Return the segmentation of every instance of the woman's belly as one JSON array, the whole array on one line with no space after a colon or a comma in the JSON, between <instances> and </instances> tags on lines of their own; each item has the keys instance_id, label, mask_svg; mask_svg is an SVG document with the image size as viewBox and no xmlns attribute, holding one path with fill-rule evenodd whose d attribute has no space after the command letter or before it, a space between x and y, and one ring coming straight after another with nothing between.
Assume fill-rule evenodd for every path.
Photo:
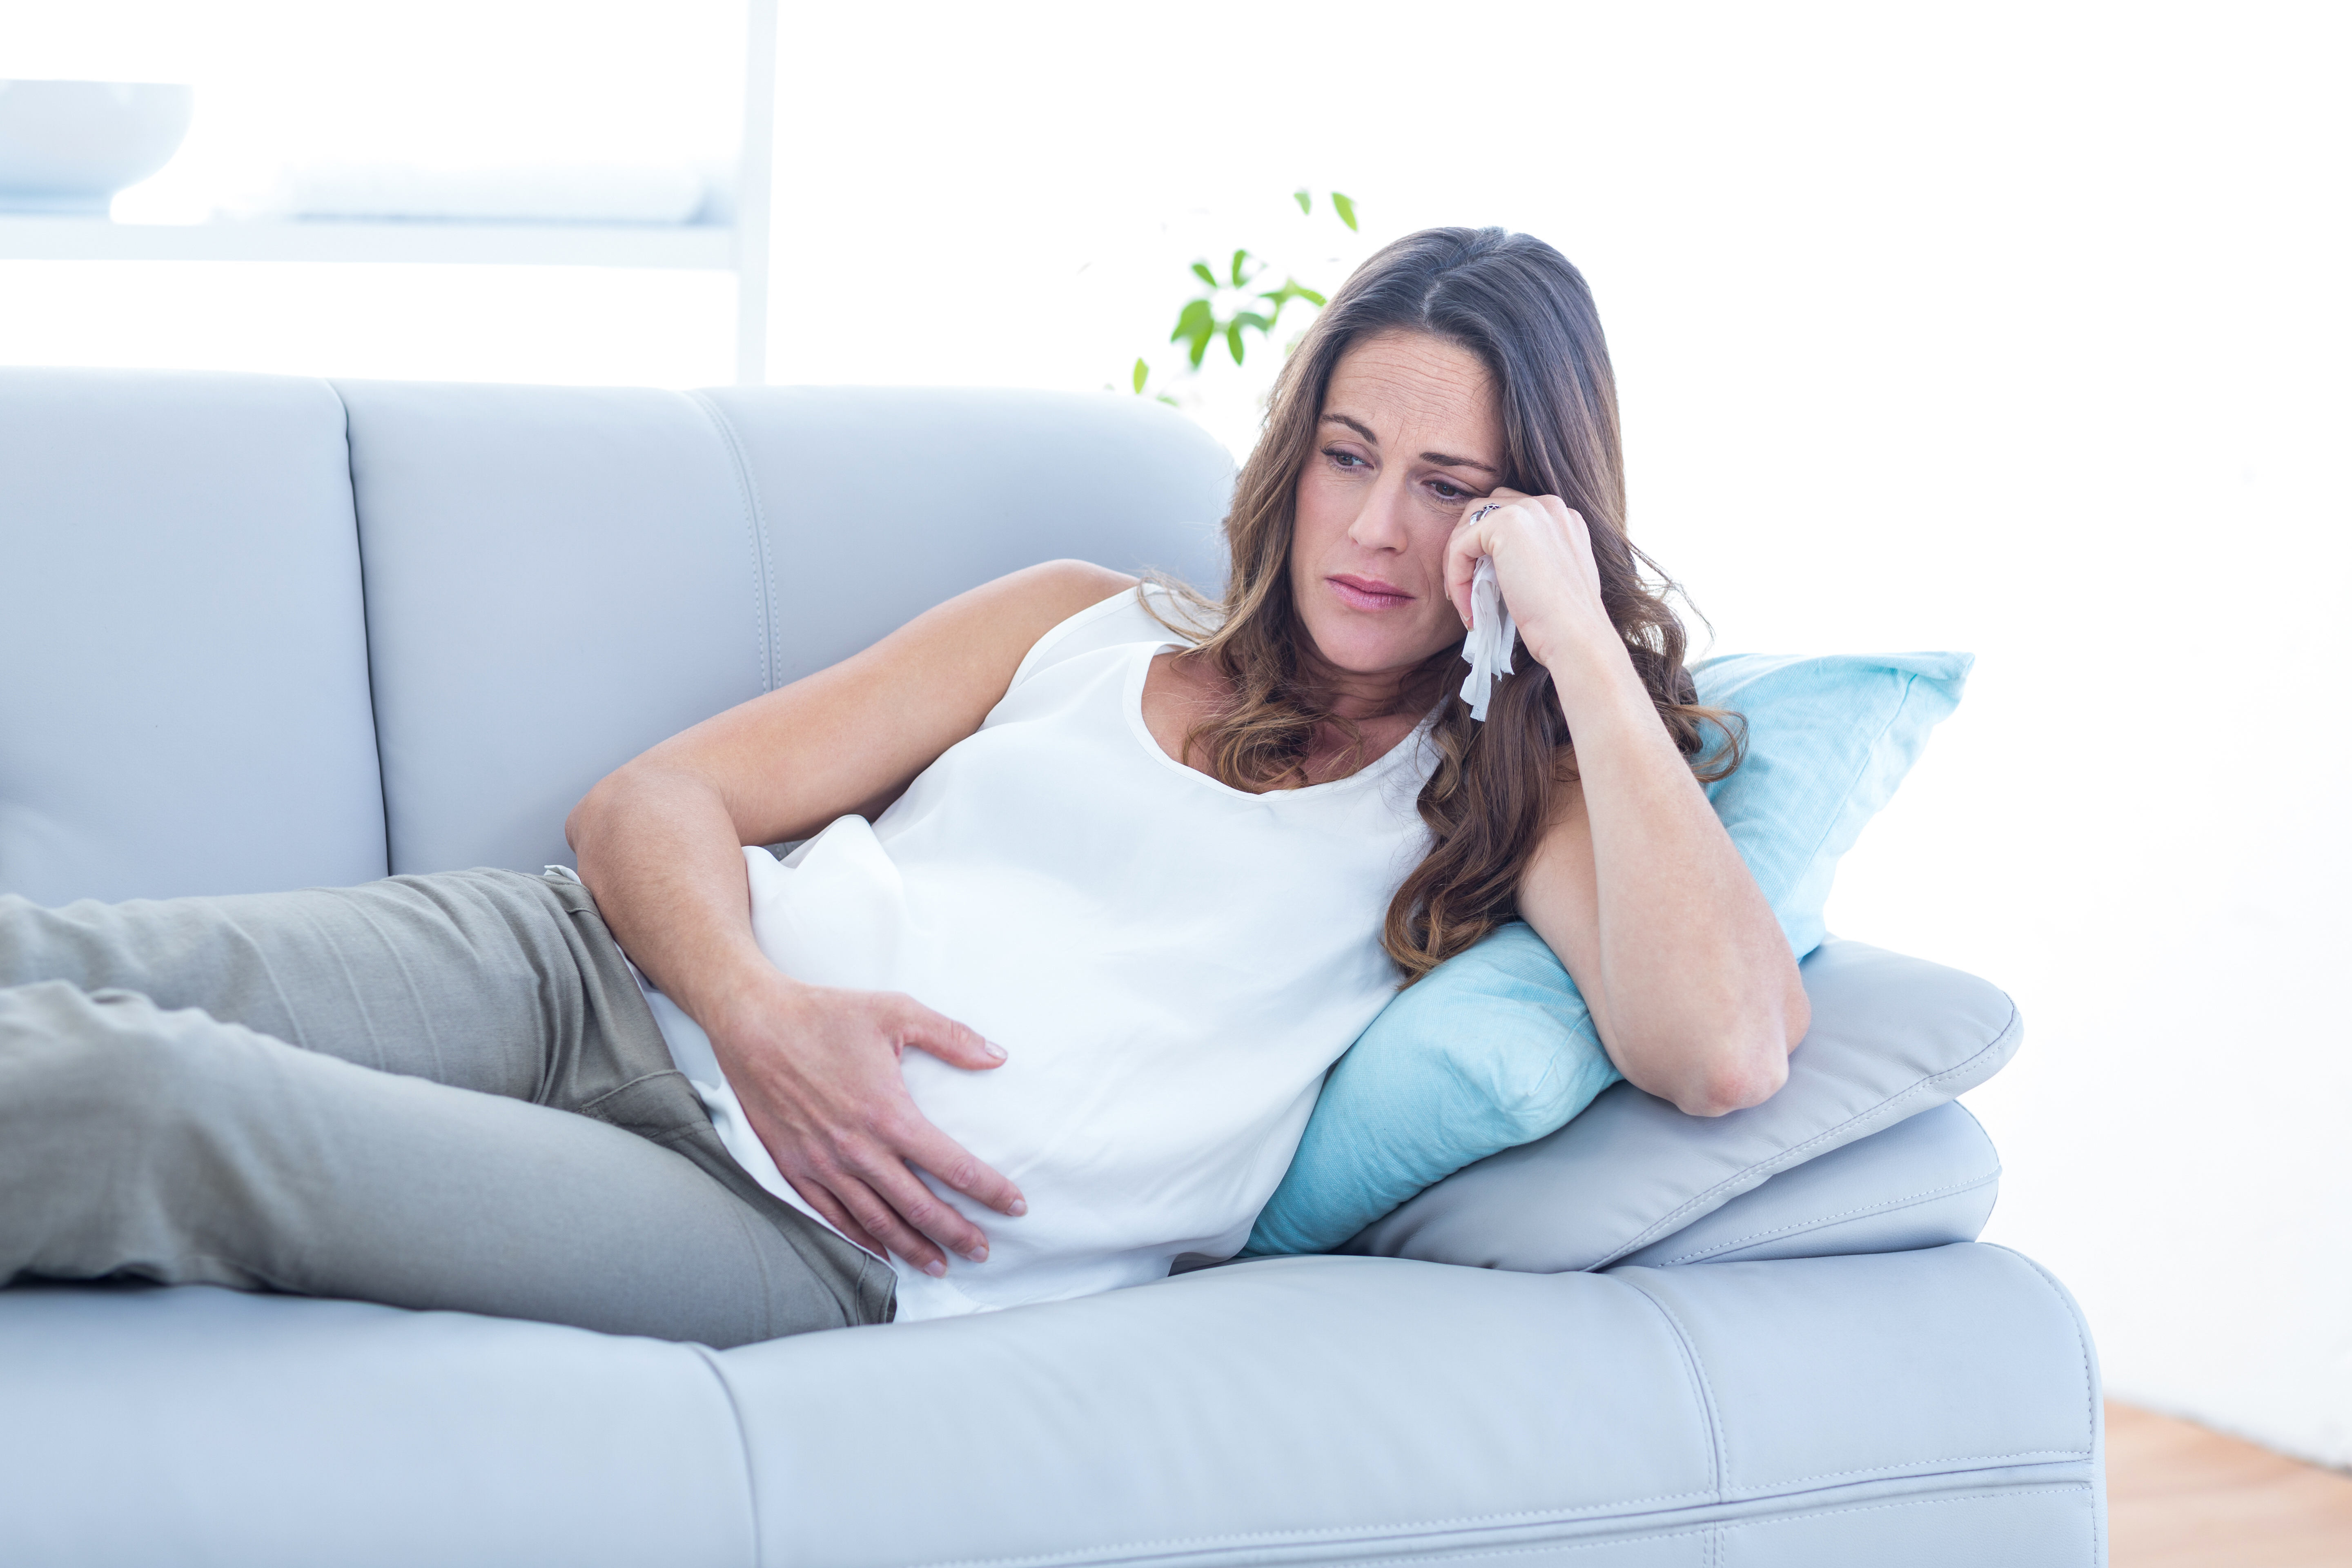
<instances>
[{"instance_id":1,"label":"woman's belly","mask_svg":"<svg viewBox=\"0 0 2352 1568\"><path fill-rule=\"evenodd\" d=\"M1090 900L1060 881L981 859L902 865L861 817L838 821L782 865L761 850L747 850L755 939L781 971L811 984L902 993L1002 1046L1008 1059L991 1070L962 1069L910 1048L901 1065L914 1104L936 1127L1023 1188L1028 1213L1011 1219L924 1177L928 1185L989 1235L990 1258L980 1265L951 1257L944 1281L898 1267L901 1317L926 1317L1076 1296L1160 1278L1181 1253L1237 1251L1295 1151L1324 1073L1391 993L1391 971L1365 933L1297 933L1276 950L1201 924L1223 914L1180 897ZM746 1167L806 1213L761 1153Z\"/></svg>"}]
</instances>

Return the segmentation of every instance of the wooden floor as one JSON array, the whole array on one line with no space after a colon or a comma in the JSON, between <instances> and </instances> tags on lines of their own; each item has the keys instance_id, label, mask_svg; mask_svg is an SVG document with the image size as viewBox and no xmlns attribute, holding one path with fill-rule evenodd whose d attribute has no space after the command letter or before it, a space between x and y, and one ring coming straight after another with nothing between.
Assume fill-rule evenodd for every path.
<instances>
[{"instance_id":1,"label":"wooden floor","mask_svg":"<svg viewBox=\"0 0 2352 1568\"><path fill-rule=\"evenodd\" d=\"M2107 1447L2112 1568L2352 1568L2352 1477L2305 1465L2201 1427L2121 1405L2107 1405Z\"/></svg>"}]
</instances>

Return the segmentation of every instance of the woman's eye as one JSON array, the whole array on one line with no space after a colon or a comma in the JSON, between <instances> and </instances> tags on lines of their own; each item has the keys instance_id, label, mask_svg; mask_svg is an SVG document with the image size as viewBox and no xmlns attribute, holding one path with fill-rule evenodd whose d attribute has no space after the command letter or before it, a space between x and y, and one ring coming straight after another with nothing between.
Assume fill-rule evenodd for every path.
<instances>
[{"instance_id":1,"label":"woman's eye","mask_svg":"<svg viewBox=\"0 0 2352 1568\"><path fill-rule=\"evenodd\" d=\"M1434 480L1433 487L1441 499L1451 501L1469 499L1471 494L1468 490L1442 480Z\"/></svg>"},{"instance_id":2,"label":"woman's eye","mask_svg":"<svg viewBox=\"0 0 2352 1568\"><path fill-rule=\"evenodd\" d=\"M1362 466L1362 459L1355 454L1337 449L1329 449L1325 452L1326 457L1339 466L1345 468L1352 466Z\"/></svg>"}]
</instances>

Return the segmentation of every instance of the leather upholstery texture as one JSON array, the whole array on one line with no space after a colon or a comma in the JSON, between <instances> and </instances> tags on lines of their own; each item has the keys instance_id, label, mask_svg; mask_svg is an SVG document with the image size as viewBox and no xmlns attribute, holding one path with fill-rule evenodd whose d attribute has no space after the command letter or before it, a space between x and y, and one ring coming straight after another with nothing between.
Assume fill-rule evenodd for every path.
<instances>
[{"instance_id":1,"label":"leather upholstery texture","mask_svg":"<svg viewBox=\"0 0 2352 1568\"><path fill-rule=\"evenodd\" d=\"M2095 1568L2105 1561L2096 1365L2078 1313L2037 1267L1973 1237L1999 1180L1990 1143L1952 1100L2016 1048L2015 1010L1982 981L1858 944L1831 942L1805 966L1816 1021L1772 1102L1707 1122L1620 1088L1553 1137L1463 1170L1357 1238L1367 1254L1234 1264L1099 1297L970 1318L820 1333L721 1352L525 1322L212 1289L41 1287L0 1290L0 1554L10 1568L163 1563L853 1568L1491 1563L1580 1568ZM630 390L354 383L170 374L0 371L0 889L51 901L352 882L385 872L563 860L562 816L600 774L682 726L852 652L942 596L1058 554L1213 581L1230 466L1222 449L1172 412L1126 397L887 389Z\"/></svg>"},{"instance_id":2,"label":"leather upholstery texture","mask_svg":"<svg viewBox=\"0 0 2352 1568\"><path fill-rule=\"evenodd\" d=\"M1912 1250L1976 1239L1990 1218L1998 1196L2000 1170L1997 1152L1975 1118L1958 1101L1949 1101L1782 1172L1691 1224L1627 1257L1622 1264L1661 1267Z\"/></svg>"},{"instance_id":3,"label":"leather upholstery texture","mask_svg":"<svg viewBox=\"0 0 2352 1568\"><path fill-rule=\"evenodd\" d=\"M187 373L0 369L0 889L44 902L249 891L359 881L385 874L385 848L341 405L324 383L288 378Z\"/></svg>"},{"instance_id":4,"label":"leather upholstery texture","mask_svg":"<svg viewBox=\"0 0 2352 1568\"><path fill-rule=\"evenodd\" d=\"M1860 943L1832 939L1801 967L1814 1015L1809 1032L1791 1056L1789 1082L1764 1104L1714 1119L1693 1118L1625 1083L1613 1086L1558 1132L1467 1166L1359 1234L1342 1251L1538 1272L1602 1268L1672 1236L1773 1177L1943 1103L1988 1079L2017 1050L2022 1028L2014 1005L1999 989L1966 973ZM1883 1170L1860 1166L1853 1202L1866 1204L1895 1195L1858 1179Z\"/></svg>"},{"instance_id":5,"label":"leather upholstery texture","mask_svg":"<svg viewBox=\"0 0 2352 1568\"><path fill-rule=\"evenodd\" d=\"M399 872L570 862L561 826L570 807L606 772L691 723L848 656L947 597L1019 567L1068 555L1129 570L1157 564L1214 582L1214 543L1232 475L1223 449L1170 409L1118 397L923 389L732 389L693 395L646 390L344 383L394 868Z\"/></svg>"},{"instance_id":6,"label":"leather upholstery texture","mask_svg":"<svg viewBox=\"0 0 2352 1568\"><path fill-rule=\"evenodd\" d=\"M756 1542L744 1457L727 1392L705 1350L457 1313L411 1312L362 1303L242 1294L211 1287L42 1288L0 1290L0 1506L12 1568L109 1568L170 1563L438 1565L747 1563Z\"/></svg>"},{"instance_id":7,"label":"leather upholstery texture","mask_svg":"<svg viewBox=\"0 0 2352 1568\"><path fill-rule=\"evenodd\" d=\"M971 1318L809 1335L716 1353L528 1323L188 1289L0 1291L0 1515L16 1521L12 1562L95 1568L165 1560L296 1563L796 1565L1438 1563L1904 1565L2075 1568L2100 1561L2098 1382L2086 1332L2065 1293L2013 1253L1966 1244L1894 1255L1542 1276L1360 1258L1269 1259L1069 1302ZM106 1507L58 1508L107 1484Z\"/></svg>"}]
</instances>

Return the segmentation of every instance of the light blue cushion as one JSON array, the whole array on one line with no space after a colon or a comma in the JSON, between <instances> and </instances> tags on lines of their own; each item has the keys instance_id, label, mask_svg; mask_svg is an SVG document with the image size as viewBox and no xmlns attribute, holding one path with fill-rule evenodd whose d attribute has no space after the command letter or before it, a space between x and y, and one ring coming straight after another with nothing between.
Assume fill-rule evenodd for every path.
<instances>
[{"instance_id":1,"label":"light blue cushion","mask_svg":"<svg viewBox=\"0 0 2352 1568\"><path fill-rule=\"evenodd\" d=\"M1327 1251L1462 1166L1555 1131L1620 1076L1604 1053L1577 988L1546 945L1525 925L1514 921L1410 988L1381 1014L1332 1070L1286 1177L1259 1216L1245 1250L1252 1256ZM1837 864L1916 762L1932 728L1958 705L1972 659L1962 653L1874 656L1727 656L1693 667L1700 702L1745 714L1749 743L1744 765L1706 789L1711 801L1801 959L1823 940L1823 911Z\"/></svg>"}]
</instances>

